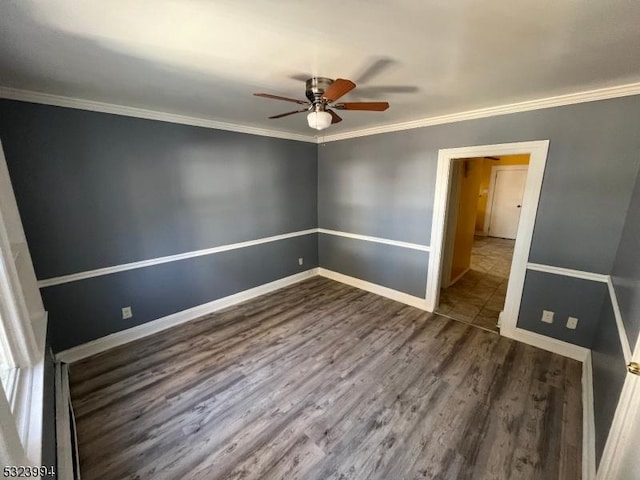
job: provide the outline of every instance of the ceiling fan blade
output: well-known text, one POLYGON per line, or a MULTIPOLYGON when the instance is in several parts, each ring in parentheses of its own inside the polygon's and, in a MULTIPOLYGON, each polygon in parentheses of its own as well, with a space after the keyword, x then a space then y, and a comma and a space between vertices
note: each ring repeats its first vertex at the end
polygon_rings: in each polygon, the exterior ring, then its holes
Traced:
POLYGON ((332 115, 332 122, 330 123, 334 124, 338 123, 342 121, 342 118, 338 115, 332 110, 330 109, 325 110, 332 115))
POLYGON ((326 90, 323 95, 323 98, 330 102, 334 102, 335 101, 356 87, 355 83, 349 80, 339 78, 334 81, 326 90))
POLYGON ((308 104, 308 102, 306 101, 299 100, 280 96, 263 93, 254 93, 254 97, 255 96, 272 99, 287 101, 292 102, 299 104, 308 104))
POLYGON ((294 114, 298 113, 305 112, 308 110, 306 109, 301 109, 303 110, 298 110, 285 113, 268 117, 270 119, 276 119, 280 118, 294 114))
POLYGON ((373 111, 386 111, 389 107, 389 102, 347 102, 334 105, 333 108, 341 110, 350 110, 373 111))

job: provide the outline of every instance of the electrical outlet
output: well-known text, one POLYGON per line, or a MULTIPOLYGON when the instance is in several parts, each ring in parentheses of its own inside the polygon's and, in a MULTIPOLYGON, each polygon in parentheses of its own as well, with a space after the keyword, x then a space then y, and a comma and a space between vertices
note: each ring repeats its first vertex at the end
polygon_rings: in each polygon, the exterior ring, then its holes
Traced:
POLYGON ((553 323, 554 317, 554 312, 552 311, 543 310, 541 321, 549 324, 553 323))
POLYGON ((577 327, 578 322, 578 318, 572 317, 568 317, 567 323, 566 326, 569 329, 576 329, 577 327))
POLYGON ((298 261, 299 265, 303 265, 304 261, 302 257, 301 257, 297 259, 299 260, 298 261))
POLYGON ((124 307, 121 309, 122 313, 122 319, 128 319, 132 317, 133 316, 131 307, 129 306, 125 307, 124 307))

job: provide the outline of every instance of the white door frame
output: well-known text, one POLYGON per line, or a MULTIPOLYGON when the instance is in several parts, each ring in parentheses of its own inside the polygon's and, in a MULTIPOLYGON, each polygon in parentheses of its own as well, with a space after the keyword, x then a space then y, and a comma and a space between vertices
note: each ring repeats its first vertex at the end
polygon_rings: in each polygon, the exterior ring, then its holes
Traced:
POLYGON ((487 203, 485 211, 484 227, 483 232, 485 235, 489 235, 489 230, 490 224, 493 205, 495 185, 498 171, 511 170, 524 170, 528 171, 528 165, 523 164, 521 165, 502 165, 492 166, 490 176, 490 182, 487 199, 487 203))
POLYGON ((447 216, 447 198, 453 160, 460 158, 529 154, 530 160, 523 199, 521 216, 515 244, 504 310, 500 317, 500 334, 507 336, 513 336, 515 332, 534 227, 548 151, 549 140, 463 147, 439 150, 435 190, 426 296, 426 309, 433 312, 438 304, 445 224, 447 216))
MULTIPOLYGON (((453 249, 455 242, 455 238, 458 216, 458 212, 461 190, 461 180, 460 172, 458 172, 455 184, 450 182, 450 190, 448 197, 448 206, 455 206, 455 210, 448 216, 444 234, 443 247, 443 255, 444 255, 442 272, 447 274, 441 277, 440 282, 446 287, 451 286, 453 282, 451 276, 452 272, 453 254, 453 249)), ((455 171, 452 167, 452 180, 455 171)))

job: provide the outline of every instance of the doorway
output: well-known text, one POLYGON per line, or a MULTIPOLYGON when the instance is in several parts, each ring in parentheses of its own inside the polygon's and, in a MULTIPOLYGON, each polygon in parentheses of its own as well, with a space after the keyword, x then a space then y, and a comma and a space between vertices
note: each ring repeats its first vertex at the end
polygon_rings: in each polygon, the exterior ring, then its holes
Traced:
MULTIPOLYGON (((531 242, 548 149, 548 140, 516 143, 445 149, 439 150, 426 298, 427 310, 437 311, 440 304, 441 288, 448 288, 462 282, 461 287, 475 285, 494 288, 491 293, 487 287, 480 298, 475 299, 476 303, 484 302, 475 314, 470 310, 464 320, 471 324, 484 307, 493 310, 497 318, 493 325, 481 325, 515 339, 526 334, 516 327, 531 242), (451 197, 452 192, 460 198, 466 198, 471 205, 475 201, 471 241, 469 241, 469 217, 461 231, 466 233, 457 241, 470 251, 468 270, 460 271, 455 251, 446 248, 455 234, 460 217, 466 217, 455 197, 451 197), (526 176, 517 173, 509 181, 509 174, 503 175, 491 168, 513 166, 499 161, 501 157, 518 156, 525 158, 526 176), (479 181, 475 195, 462 195, 463 191, 455 177, 475 178, 482 169, 488 169, 490 173, 486 184, 479 181), (509 228, 513 229, 513 219, 497 220, 501 209, 517 209, 515 228, 515 239, 493 237, 491 225, 503 234, 509 228), (515 196, 508 186, 519 181, 525 184, 518 203, 511 205, 506 200, 515 196), (486 272, 503 278, 487 279, 486 272), (455 273, 450 269, 454 264, 458 267, 455 273), (477 273, 472 273, 475 269, 484 270, 477 273), (477 159, 482 159, 482 167, 477 159)), ((522 171, 522 166, 502 171, 522 171)), ((479 180, 467 180, 466 184, 473 184, 479 180)))
POLYGON ((513 155, 508 156, 492 156, 462 159, 455 159, 452 165, 448 202, 448 215, 446 225, 446 235, 443 249, 445 259, 442 270, 439 301, 436 312, 454 319, 498 333, 498 319, 504 306, 515 240, 517 232, 530 155, 513 155))

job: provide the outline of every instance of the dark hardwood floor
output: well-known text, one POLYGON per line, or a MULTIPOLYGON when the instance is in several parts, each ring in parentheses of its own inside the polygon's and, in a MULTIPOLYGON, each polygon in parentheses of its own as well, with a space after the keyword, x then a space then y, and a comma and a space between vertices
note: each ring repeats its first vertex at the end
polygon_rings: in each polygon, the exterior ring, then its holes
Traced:
POLYGON ((82 479, 315 479, 579 479, 581 470, 581 363, 506 339, 472 326, 438 316, 324 278, 315 278, 71 365, 71 395, 76 415, 82 479))

